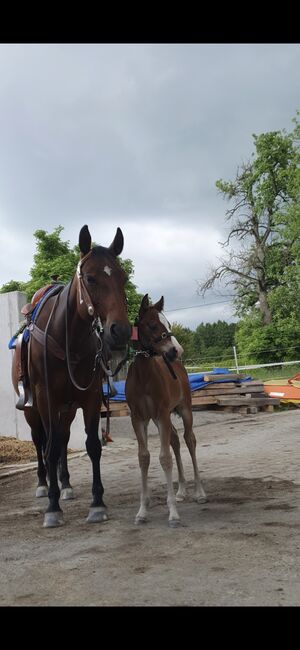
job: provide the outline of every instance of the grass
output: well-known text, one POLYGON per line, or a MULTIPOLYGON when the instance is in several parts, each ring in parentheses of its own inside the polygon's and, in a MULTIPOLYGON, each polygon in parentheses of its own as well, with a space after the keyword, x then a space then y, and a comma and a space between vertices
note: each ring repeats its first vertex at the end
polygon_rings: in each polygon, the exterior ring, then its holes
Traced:
MULTIPOLYGON (((300 372, 300 367, 299 363, 294 365, 286 366, 277 366, 264 368, 260 368, 248 370, 242 370, 240 373, 250 375, 254 379, 260 379, 264 381, 268 381, 272 379, 286 379, 291 377, 300 372)), ((203 373, 203 368, 194 366, 196 367, 187 367, 187 372, 192 373, 196 372, 203 373)), ((210 371, 205 370, 205 373, 210 371)))

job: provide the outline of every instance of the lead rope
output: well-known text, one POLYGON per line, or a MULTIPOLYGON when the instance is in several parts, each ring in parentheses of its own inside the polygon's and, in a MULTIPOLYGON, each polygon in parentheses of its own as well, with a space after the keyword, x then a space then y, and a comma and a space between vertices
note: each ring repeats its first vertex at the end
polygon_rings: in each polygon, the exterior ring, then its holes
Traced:
MULTIPOLYGON (((43 353, 44 361, 44 370, 45 378, 46 394, 48 414, 49 424, 48 433, 45 451, 44 455, 47 461, 49 449, 51 445, 52 441, 52 429, 51 412, 51 408, 48 377, 47 366, 47 335, 49 326, 55 309, 57 305, 58 299, 60 294, 57 294, 48 319, 44 332, 44 355, 43 353)), ((45 427, 46 431, 48 429, 45 427)))

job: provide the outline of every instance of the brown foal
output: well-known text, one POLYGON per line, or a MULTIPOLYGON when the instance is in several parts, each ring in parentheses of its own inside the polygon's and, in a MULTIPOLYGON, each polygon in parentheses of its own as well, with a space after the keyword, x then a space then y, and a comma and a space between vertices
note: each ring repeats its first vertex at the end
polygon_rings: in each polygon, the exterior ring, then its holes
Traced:
POLYGON ((186 484, 180 452, 180 441, 176 430, 171 421, 171 413, 175 412, 182 417, 184 425, 184 437, 193 463, 195 486, 195 499, 200 502, 206 501, 206 496, 200 478, 196 457, 196 439, 192 428, 193 422, 190 387, 187 373, 180 359, 183 350, 171 332, 169 323, 162 312, 164 301, 163 296, 155 305, 149 305, 148 294, 146 294, 141 303, 137 322, 139 343, 134 362, 130 365, 125 387, 126 397, 131 413, 131 419, 138 443, 138 455, 141 472, 141 496, 140 507, 135 520, 136 524, 146 523, 149 503, 148 472, 150 457, 147 441, 147 430, 148 424, 151 418, 159 430, 161 447, 160 454, 160 462, 166 477, 168 495, 167 500, 169 511, 169 525, 173 527, 180 525, 180 519, 175 501, 182 501, 186 495, 186 484), (170 444, 174 452, 178 470, 178 490, 175 496, 172 479, 172 459, 170 444))

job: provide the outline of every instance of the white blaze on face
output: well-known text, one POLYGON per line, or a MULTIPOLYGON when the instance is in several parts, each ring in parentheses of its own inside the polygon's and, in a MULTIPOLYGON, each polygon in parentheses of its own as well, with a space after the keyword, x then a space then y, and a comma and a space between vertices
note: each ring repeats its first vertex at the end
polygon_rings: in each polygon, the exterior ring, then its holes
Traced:
POLYGON ((105 273, 110 276, 112 272, 112 269, 108 266, 106 265, 103 270, 104 270, 105 273))
MULTIPOLYGON (((163 347, 164 351, 166 351, 171 348, 169 347, 174 347, 177 351, 178 357, 181 358, 184 351, 182 347, 174 336, 171 336, 171 338, 166 340, 169 342, 163 347)), ((161 312, 158 314, 160 322, 164 325, 167 331, 170 332, 170 327, 165 315, 161 312)))

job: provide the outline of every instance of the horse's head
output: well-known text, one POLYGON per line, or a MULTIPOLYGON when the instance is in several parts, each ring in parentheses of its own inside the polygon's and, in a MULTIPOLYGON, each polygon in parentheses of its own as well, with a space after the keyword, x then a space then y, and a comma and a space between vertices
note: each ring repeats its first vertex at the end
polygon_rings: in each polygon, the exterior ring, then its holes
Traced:
POLYGON ((174 361, 178 356, 180 359, 183 353, 183 349, 171 332, 170 324, 162 312, 164 305, 164 300, 163 295, 158 302, 153 305, 149 305, 148 293, 143 298, 141 304, 138 317, 138 334, 139 340, 144 349, 150 350, 157 354, 165 354, 169 361, 174 361))
POLYGON ((130 338, 131 328, 127 313, 127 304, 125 292, 125 286, 127 278, 117 259, 122 251, 124 242, 122 231, 118 227, 114 240, 108 248, 100 246, 91 247, 91 236, 86 225, 81 230, 79 236, 79 246, 81 253, 81 258, 77 268, 77 308, 82 320, 89 320, 99 317, 104 330, 104 337, 107 344, 111 347, 120 347, 126 344, 130 338))

